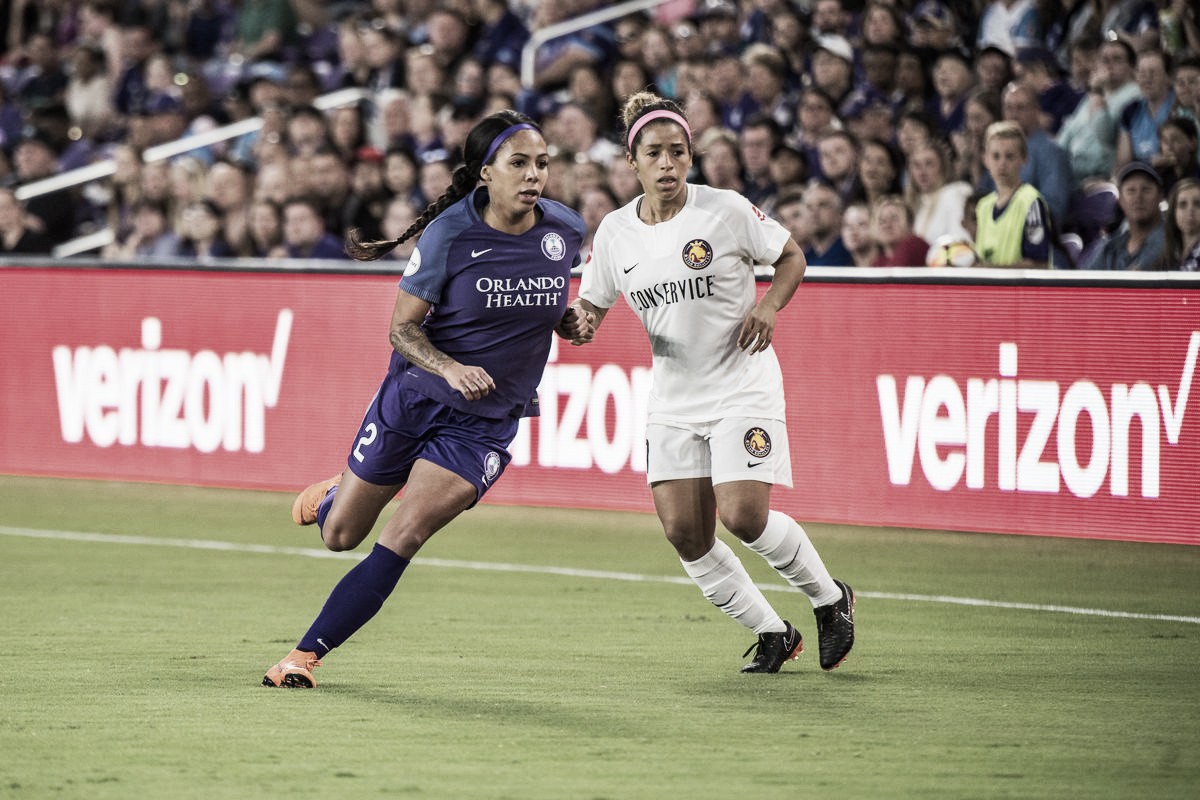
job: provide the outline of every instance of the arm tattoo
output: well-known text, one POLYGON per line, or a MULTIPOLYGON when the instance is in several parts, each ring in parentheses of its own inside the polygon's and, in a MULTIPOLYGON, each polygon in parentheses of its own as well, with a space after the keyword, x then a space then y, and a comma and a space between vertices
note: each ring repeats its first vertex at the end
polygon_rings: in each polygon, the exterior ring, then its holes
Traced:
POLYGON ((419 324, 414 322, 403 322, 389 333, 390 344, 397 352, 411 363, 436 375, 441 375, 442 369, 454 360, 433 346, 419 324))

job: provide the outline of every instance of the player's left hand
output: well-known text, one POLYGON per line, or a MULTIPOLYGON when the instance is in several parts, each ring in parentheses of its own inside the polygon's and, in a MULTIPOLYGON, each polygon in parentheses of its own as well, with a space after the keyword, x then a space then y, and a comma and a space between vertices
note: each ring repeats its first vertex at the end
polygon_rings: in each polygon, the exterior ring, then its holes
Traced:
POLYGON ((755 307, 743 323, 740 330, 737 343, 739 348, 753 354, 764 350, 771 344, 776 320, 775 310, 761 305, 755 307))

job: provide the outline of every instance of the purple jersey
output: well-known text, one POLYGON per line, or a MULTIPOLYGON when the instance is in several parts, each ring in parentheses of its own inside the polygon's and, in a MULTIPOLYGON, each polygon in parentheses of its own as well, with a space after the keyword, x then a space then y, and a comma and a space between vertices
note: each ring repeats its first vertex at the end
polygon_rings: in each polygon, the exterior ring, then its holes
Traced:
POLYGON ((393 351, 389 372, 407 387, 455 409, 491 419, 537 415, 536 393, 549 353, 552 331, 564 314, 568 302, 571 269, 579 262, 578 252, 585 234, 585 224, 576 212, 556 201, 541 199, 538 204, 540 220, 528 231, 518 236, 497 231, 482 221, 477 205, 486 199, 486 189, 482 187, 445 210, 425 228, 399 286, 406 292, 433 305, 422 326, 432 345, 460 363, 482 367, 493 379, 497 388, 484 398, 470 402, 441 377, 420 369, 393 351))

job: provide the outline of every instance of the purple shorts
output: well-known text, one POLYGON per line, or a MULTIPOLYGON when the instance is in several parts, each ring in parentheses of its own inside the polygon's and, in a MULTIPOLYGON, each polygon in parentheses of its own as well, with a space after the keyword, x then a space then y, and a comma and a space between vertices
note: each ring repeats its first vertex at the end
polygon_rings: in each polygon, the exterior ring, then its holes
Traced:
POLYGON ((457 474, 476 486, 476 503, 500 476, 512 458, 506 448, 517 433, 519 420, 515 417, 497 420, 480 417, 451 408, 403 386, 393 376, 387 375, 366 412, 347 461, 352 472, 363 480, 376 485, 392 485, 406 482, 416 459, 423 459, 457 474))

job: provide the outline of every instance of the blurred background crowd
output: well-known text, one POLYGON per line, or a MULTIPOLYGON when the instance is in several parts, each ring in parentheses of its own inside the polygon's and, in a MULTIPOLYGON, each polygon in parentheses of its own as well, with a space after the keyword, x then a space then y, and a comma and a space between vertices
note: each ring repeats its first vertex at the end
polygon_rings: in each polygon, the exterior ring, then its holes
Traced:
MULTIPOLYGON (((327 3, 308 0, 8 0, 0 15, 0 253, 90 254, 110 259, 343 258, 341 238, 350 227, 394 239, 447 187, 464 135, 482 116, 504 107, 527 112, 543 126, 553 156, 547 195, 579 209, 592 232, 602 217, 639 193, 618 134, 617 110, 628 94, 649 86, 684 106, 695 138, 693 181, 737 190, 790 229, 812 264, 842 266, 972 265, 976 202, 995 187, 983 163, 983 134, 991 123, 1010 119, 1024 132, 1029 156, 1021 177, 1042 192, 1065 258, 1054 263, 1081 268, 1197 269, 1200 264, 1200 2, 1183 0, 673 0, 551 39, 537 49, 523 83, 521 54, 532 34, 613 5, 599 0, 367 0, 327 3), (163 154, 163 145, 256 118, 261 127, 184 152, 163 154), (99 164, 111 165, 102 178, 48 190, 47 179, 99 164), (1105 248, 1141 253, 1137 259, 1104 256, 1105 248), (346 88, 361 90, 352 101, 329 101, 346 88)), ((407 259, 410 242, 391 257, 407 259)))

